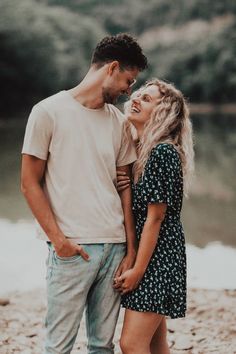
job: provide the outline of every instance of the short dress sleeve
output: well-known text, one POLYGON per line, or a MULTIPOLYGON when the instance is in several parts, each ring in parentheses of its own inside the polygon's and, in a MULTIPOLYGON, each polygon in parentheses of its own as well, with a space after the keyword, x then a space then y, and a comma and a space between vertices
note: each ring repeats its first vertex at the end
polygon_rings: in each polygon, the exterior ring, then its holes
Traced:
POLYGON ((146 164, 143 177, 143 197, 147 204, 156 203, 164 203, 169 206, 174 207, 176 203, 176 199, 178 196, 178 189, 181 189, 182 181, 182 172, 181 163, 178 152, 172 145, 168 144, 159 144, 152 150, 149 158, 146 164))

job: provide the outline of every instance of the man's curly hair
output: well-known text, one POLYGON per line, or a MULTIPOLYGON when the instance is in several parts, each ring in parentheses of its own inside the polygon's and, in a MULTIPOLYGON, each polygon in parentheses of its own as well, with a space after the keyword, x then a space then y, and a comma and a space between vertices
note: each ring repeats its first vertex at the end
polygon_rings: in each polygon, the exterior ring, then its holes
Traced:
POLYGON ((135 39, 131 36, 125 33, 121 33, 113 36, 107 36, 100 41, 97 45, 94 51, 92 59, 92 64, 96 64, 100 66, 113 61, 117 60, 120 64, 121 68, 137 68, 140 72, 147 68, 147 59, 143 53, 141 48, 135 39))

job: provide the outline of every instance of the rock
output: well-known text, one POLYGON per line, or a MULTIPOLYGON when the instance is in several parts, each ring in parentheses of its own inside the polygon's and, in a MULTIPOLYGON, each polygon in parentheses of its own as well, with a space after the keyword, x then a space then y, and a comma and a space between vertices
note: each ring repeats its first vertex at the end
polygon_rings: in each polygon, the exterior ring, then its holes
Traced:
POLYGON ((10 304, 10 300, 6 298, 0 298, 0 306, 5 306, 9 304, 10 304))
POLYGON ((201 342, 207 339, 207 338, 204 334, 202 335, 198 334, 195 332, 191 332, 192 338, 191 337, 192 341, 197 342, 201 342))
POLYGON ((191 340, 186 336, 183 336, 179 335, 181 336, 177 337, 174 345, 174 349, 181 350, 189 350, 193 348, 193 344, 191 340))
POLYGON ((28 344, 28 340, 24 335, 20 334, 19 336, 18 334, 17 343, 19 343, 21 345, 27 345, 28 344))
POLYGON ((181 326, 178 320, 174 319, 176 320, 169 320, 167 326, 169 332, 171 333, 178 332, 179 329, 180 331, 181 326))
POLYGON ((172 328, 168 328, 168 332, 171 333, 175 333, 175 330, 172 328))
MULTIPOLYGON (((181 319, 167 319, 168 334, 167 338, 172 354, 214 354, 218 353, 223 354, 236 354, 236 326, 235 322, 236 314, 236 291, 213 290, 189 289, 188 311, 186 317, 181 319), (198 311, 202 312, 200 317, 198 311)), ((10 306, 0 306, 0 354, 42 354, 45 337, 43 322, 45 317, 45 308, 42 304, 44 293, 36 290, 28 293, 15 293, 9 296, 11 302, 10 306)), ((73 354, 83 354, 87 352, 86 347, 86 335, 85 320, 83 316, 78 337, 73 350, 73 354)), ((122 309, 119 319, 114 340, 115 346, 115 354, 121 354, 119 344, 119 340, 123 321, 124 310, 122 309)))
POLYGON ((10 336, 6 334, 1 334, 0 337, 0 342, 7 342, 10 338, 10 336))
POLYGON ((174 347, 175 341, 173 340, 169 341, 171 340, 168 340, 168 344, 169 348, 170 348, 174 347))
POLYGON ((12 330, 16 329, 16 331, 19 327, 20 329, 22 325, 19 321, 10 321, 8 324, 8 328, 12 329, 12 330))
POLYGON ((230 334, 236 334, 236 326, 235 325, 230 327, 229 326, 229 330, 230 334))
POLYGON ((26 333, 25 336, 29 338, 31 338, 37 336, 37 332, 35 331, 30 331, 26 333))

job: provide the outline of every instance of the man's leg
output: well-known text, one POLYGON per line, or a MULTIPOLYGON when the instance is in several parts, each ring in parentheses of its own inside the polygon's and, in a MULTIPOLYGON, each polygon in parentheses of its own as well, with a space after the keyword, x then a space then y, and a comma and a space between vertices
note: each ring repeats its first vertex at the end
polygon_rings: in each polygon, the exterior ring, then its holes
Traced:
POLYGON ((126 249, 125 244, 104 244, 103 256, 101 266, 96 278, 88 294, 86 314, 86 320, 88 340, 88 354, 113 354, 114 352, 113 338, 120 308, 120 294, 113 289, 113 280, 115 272, 125 254, 126 249))
MULTIPOLYGON (((69 354, 71 351, 76 338, 86 301, 88 292, 95 278, 99 268, 102 255, 98 254, 88 262, 79 255, 72 257, 62 259, 57 256, 51 244, 49 247, 49 253, 47 273, 47 291, 48 309, 45 323, 46 333, 45 354, 69 354)), ((84 249, 90 254, 90 245, 83 245, 84 249)))

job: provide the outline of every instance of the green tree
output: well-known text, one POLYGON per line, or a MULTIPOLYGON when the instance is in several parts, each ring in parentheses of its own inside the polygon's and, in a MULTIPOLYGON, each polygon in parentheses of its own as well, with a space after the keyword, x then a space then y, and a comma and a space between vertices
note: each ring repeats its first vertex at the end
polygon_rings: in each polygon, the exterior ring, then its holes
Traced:
POLYGON ((231 25, 223 29, 218 33, 214 33, 204 38, 197 38, 191 41, 191 43, 187 40, 180 38, 170 45, 159 44, 149 50, 147 55, 150 59, 150 68, 149 75, 163 78, 175 83, 185 94, 193 102, 212 102, 216 103, 231 102, 235 101, 236 97, 236 64, 235 60, 236 54, 236 22, 231 25))
POLYGON ((97 41, 101 39, 105 33, 99 25, 93 20, 84 16, 80 16, 60 7, 48 7, 47 5, 30 0, 2 0, 0 4, 1 19, 0 22, 0 49, 1 53, 0 64, 0 72, 2 93, 0 112, 18 112, 33 102, 54 92, 61 89, 77 83, 88 68, 91 51, 94 47, 97 41))

